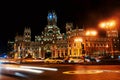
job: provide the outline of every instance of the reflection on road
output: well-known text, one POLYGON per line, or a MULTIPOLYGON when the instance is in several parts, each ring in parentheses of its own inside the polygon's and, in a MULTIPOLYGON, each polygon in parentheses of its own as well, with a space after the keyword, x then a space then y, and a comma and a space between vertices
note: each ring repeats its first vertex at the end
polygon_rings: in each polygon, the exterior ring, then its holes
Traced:
POLYGON ((120 78, 119 79, 120 71, 120 66, 118 65, 76 65, 78 64, 74 65, 68 64, 70 65, 64 64, 1 64, 0 66, 0 70, 1 74, 0 75, 3 77, 0 77, 0 80, 96 80, 96 79, 99 80, 119 80, 120 78), (3 79, 4 76, 7 76, 6 79, 5 78, 3 79), (34 72, 36 71, 41 71, 39 72, 34 72), (9 75, 4 75, 4 74, 8 74, 9 75), (13 76, 10 75, 15 75, 13 76))
POLYGON ((108 72, 120 73, 120 69, 119 71, 117 70, 78 70, 76 71, 66 71, 62 73, 65 74, 95 74, 99 73, 108 72))

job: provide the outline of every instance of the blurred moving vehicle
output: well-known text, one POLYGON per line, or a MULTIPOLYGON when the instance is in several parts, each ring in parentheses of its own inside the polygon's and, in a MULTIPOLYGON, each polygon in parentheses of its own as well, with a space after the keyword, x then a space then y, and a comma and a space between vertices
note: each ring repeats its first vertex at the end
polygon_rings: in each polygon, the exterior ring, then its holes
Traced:
POLYGON ((59 63, 57 64, 62 63, 65 61, 63 59, 59 58, 46 58, 44 61, 44 63, 59 63))
POLYGON ((96 59, 93 57, 89 56, 85 56, 85 62, 96 62, 96 59))
POLYGON ((4 58, 0 59, 0 64, 8 64, 15 63, 17 62, 13 59, 7 59, 4 58))
POLYGON ((70 57, 68 61, 68 63, 83 63, 85 61, 79 57, 70 57))
POLYGON ((40 63, 44 62, 44 59, 38 58, 20 58, 22 59, 17 59, 16 62, 19 63, 27 63, 38 62, 42 62, 40 63))
POLYGON ((43 62, 43 59, 33 58, 24 58, 26 59, 22 59, 23 64, 25 62, 43 62))

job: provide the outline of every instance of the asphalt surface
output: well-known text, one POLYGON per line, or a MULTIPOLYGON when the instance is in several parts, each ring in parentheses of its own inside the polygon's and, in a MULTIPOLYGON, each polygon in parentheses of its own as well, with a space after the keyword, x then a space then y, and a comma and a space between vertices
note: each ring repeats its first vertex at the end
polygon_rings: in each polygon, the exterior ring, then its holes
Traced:
POLYGON ((16 64, 18 65, 10 64, 11 65, 7 64, 8 65, 5 64, 4 68, 3 68, 0 70, 4 72, 1 72, 0 80, 120 80, 120 65, 88 65, 72 64, 41 64, 36 63, 32 64, 16 64), (25 69, 30 69, 39 71, 43 71, 41 73, 37 73, 24 70, 25 69), (22 70, 16 69, 18 68, 22 68, 22 70), (8 68, 5 68, 6 67, 8 68))

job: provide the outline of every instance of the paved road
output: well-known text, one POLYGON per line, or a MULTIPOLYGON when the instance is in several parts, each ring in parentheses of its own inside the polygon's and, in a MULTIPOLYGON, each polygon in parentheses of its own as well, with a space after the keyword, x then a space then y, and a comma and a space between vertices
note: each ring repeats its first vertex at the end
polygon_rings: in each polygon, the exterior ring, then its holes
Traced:
MULTIPOLYGON (((21 65, 17 65, 17 67, 21 67, 23 69, 30 69, 40 71, 42 71, 41 73, 39 72, 38 73, 18 70, 17 68, 17 70, 11 69, 13 73, 17 71, 16 76, 12 76, 12 78, 10 79, 10 76, 4 75, 2 76, 7 76, 6 78, 8 77, 9 79, 10 80, 120 80, 120 65, 80 65, 74 64, 76 65, 71 64, 67 65, 59 64, 23 64, 21 65), (15 79, 12 79, 13 78, 15 79)), ((1 78, 0 80, 5 80, 1 78)), ((6 80, 9 80, 7 78, 6 80)), ((16 66, 15 64, 14 66, 16 66)))

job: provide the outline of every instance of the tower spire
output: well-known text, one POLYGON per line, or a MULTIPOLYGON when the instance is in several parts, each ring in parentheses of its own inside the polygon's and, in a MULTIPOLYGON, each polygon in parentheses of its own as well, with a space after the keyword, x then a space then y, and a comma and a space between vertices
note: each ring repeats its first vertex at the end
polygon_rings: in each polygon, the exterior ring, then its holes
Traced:
POLYGON ((30 27, 25 27, 24 32, 24 41, 29 42, 31 41, 31 31, 30 27))
POLYGON ((48 22, 48 25, 56 25, 57 21, 57 16, 54 10, 50 11, 49 10, 47 18, 48 22))

